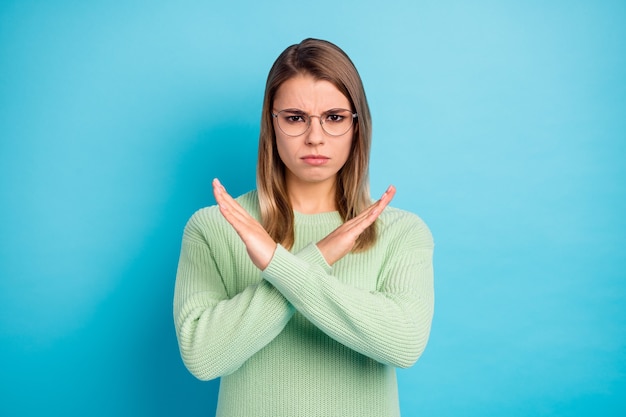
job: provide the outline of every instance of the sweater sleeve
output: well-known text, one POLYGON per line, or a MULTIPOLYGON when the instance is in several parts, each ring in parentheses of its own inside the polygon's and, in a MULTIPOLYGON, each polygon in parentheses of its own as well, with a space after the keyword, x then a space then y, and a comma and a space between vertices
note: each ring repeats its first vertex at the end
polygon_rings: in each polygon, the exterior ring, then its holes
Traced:
POLYGON ((379 362, 399 367, 409 367, 415 363, 424 350, 429 337, 434 305, 433 274, 432 260, 433 248, 432 236, 424 223, 420 221, 410 226, 409 231, 398 239, 380 272, 379 286, 376 291, 363 290, 342 282, 332 275, 332 270, 314 244, 310 244, 297 254, 292 254, 279 245, 273 259, 263 273, 264 278, 274 285, 306 318, 331 337, 350 348, 379 362))
POLYGON ((213 252, 204 238, 202 228, 198 226, 197 215, 190 220, 185 229, 176 279, 174 299, 174 318, 179 347, 183 361, 190 372, 200 380, 209 380, 232 373, 236 370, 249 358, 271 341, 280 333, 295 311, 283 296, 267 281, 261 280, 244 288, 241 292, 229 297, 213 252))

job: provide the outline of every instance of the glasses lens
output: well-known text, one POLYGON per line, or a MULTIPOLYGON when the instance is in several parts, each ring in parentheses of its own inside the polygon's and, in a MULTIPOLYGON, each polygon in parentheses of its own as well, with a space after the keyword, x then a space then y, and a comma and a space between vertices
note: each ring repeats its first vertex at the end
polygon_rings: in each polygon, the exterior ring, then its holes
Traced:
POLYGON ((293 136, 297 136, 301 135, 307 131, 309 124, 309 117, 305 113, 296 111, 288 110, 283 110, 278 113, 276 117, 279 127, 286 135, 293 136))
POLYGON ((345 134, 351 127, 353 123, 353 116, 351 112, 347 110, 338 110, 326 113, 322 117, 322 126, 325 131, 330 135, 335 136, 339 136, 345 134))
MULTIPOLYGON (((296 110, 282 110, 275 115, 279 127, 282 132, 289 136, 299 136, 305 133, 309 128, 311 121, 311 116, 303 112, 296 110)), ((352 126, 354 119, 352 111, 340 109, 327 112, 319 117, 323 129, 328 135, 335 136, 340 136, 349 131, 352 126)))

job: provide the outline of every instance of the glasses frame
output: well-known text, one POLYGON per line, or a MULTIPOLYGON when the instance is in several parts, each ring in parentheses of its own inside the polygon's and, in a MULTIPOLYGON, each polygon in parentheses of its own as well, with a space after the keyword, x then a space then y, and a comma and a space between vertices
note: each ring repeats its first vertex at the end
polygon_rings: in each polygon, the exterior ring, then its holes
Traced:
POLYGON ((313 117, 317 117, 323 132, 327 135, 333 137, 337 137, 345 135, 354 125, 354 121, 358 118, 358 114, 353 112, 348 109, 338 108, 329 110, 325 112, 320 115, 311 115, 298 109, 289 108, 287 109, 283 109, 271 114, 274 119, 276 119, 277 124, 282 133, 290 137, 298 137, 303 135, 309 130, 311 126, 311 122, 313 117), (324 122, 322 118, 325 114, 340 111, 345 111, 351 114, 352 118, 350 126, 346 131, 340 134, 335 135, 328 132, 324 127, 324 122), (279 114, 286 111, 290 111, 296 113, 300 113, 307 118, 307 125, 305 130, 301 133, 296 135, 292 135, 285 132, 282 128, 278 119, 279 114))

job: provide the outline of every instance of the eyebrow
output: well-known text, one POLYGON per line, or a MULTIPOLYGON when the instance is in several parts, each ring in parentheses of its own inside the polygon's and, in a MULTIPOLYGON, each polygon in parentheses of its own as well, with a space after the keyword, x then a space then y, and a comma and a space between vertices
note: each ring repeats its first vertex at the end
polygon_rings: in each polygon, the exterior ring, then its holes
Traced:
MULTIPOLYGON (((298 108, 286 108, 279 111, 294 113, 295 114, 310 114, 298 108)), ((339 107, 336 107, 329 109, 322 112, 321 114, 325 114, 334 112, 339 111, 343 111, 348 110, 346 111, 352 112, 352 110, 344 108, 339 107)))

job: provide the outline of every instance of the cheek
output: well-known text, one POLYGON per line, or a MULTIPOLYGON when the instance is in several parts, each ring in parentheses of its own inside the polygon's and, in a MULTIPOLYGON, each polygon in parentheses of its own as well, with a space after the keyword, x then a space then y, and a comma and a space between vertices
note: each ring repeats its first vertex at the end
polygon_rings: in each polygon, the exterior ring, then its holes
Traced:
POLYGON ((339 153, 341 154, 344 164, 346 162, 349 157, 352 151, 353 145, 352 147, 352 142, 347 142, 339 149, 339 153))

